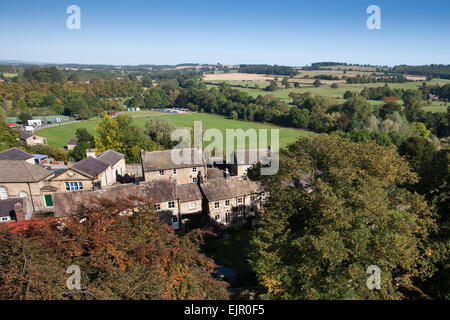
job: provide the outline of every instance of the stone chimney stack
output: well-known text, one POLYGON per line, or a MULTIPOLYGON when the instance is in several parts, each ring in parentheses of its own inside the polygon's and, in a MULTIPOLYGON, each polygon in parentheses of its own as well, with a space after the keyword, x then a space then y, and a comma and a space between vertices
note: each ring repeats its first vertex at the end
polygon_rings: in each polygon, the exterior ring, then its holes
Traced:
POLYGON ((21 221, 25 219, 24 209, 22 204, 19 202, 17 202, 14 206, 14 210, 16 218, 17 221, 21 221))
POLYGON ((229 175, 229 171, 227 167, 224 169, 224 178, 227 179, 228 179, 229 175))
POLYGON ((91 157, 95 158, 96 157, 95 150, 96 149, 86 149, 86 157, 91 157))

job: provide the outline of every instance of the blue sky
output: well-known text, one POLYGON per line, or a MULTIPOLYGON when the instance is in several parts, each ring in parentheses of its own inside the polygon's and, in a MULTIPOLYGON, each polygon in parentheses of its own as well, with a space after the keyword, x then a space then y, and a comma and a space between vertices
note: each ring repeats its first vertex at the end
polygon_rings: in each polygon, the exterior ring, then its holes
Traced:
POLYGON ((0 0, 0 60, 15 60, 62 63, 127 64, 174 64, 190 62, 235 64, 246 63, 263 63, 285 65, 304 65, 319 61, 340 61, 354 63, 386 65, 443 63, 450 64, 450 1, 385 0, 315 0, 311 1, 293 0, 228 0, 224 1, 210 0, 128 0, 124 1, 88 0, 0 0), (81 8, 81 30, 66 29, 66 8, 73 3, 81 8), (368 15, 365 10, 373 3, 381 8, 381 30, 370 30, 365 26, 368 15))

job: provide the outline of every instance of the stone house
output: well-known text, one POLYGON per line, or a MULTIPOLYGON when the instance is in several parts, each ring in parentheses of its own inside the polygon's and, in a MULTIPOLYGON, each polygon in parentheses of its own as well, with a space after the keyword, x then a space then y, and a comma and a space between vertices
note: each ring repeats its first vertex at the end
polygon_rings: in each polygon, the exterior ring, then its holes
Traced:
POLYGON ((200 174, 201 177, 205 177, 207 172, 207 168, 202 151, 197 149, 188 148, 186 149, 177 149, 151 152, 141 151, 141 162, 143 175, 145 181, 155 181, 162 180, 173 181, 177 184, 182 184, 197 183, 200 174), (172 160, 172 155, 183 157, 185 161, 181 161, 177 163, 172 160))
POLYGON ((23 130, 19 130, 19 135, 20 135, 19 139, 25 143, 28 146, 40 145, 47 144, 47 140, 45 138, 38 136, 34 135, 33 132, 28 132, 23 130))
POLYGON ((66 149, 69 151, 73 150, 76 146, 78 143, 78 138, 70 138, 68 142, 67 141, 66 149))
POLYGON ((259 182, 251 181, 244 177, 231 177, 224 179, 207 180, 199 185, 204 196, 204 207, 209 217, 211 222, 220 226, 226 226, 236 222, 244 221, 249 216, 255 215, 262 206, 264 198, 264 190, 259 182))
POLYGON ((232 175, 239 176, 243 176, 247 174, 248 169, 252 168, 255 164, 259 163, 266 164, 269 162, 267 158, 271 155, 270 149, 251 149, 249 150, 237 150, 232 152, 230 158, 231 156, 230 173, 232 175))
POLYGON ((126 174, 126 164, 124 155, 120 153, 110 149, 100 154, 95 157, 100 160, 104 161, 110 164, 111 168, 108 172, 109 176, 109 180, 121 181, 122 177, 126 174))
POLYGON ((30 216, 32 212, 45 211, 51 211, 53 207, 52 194, 53 191, 48 190, 50 179, 56 174, 52 171, 25 161, 17 160, 0 160, 0 199, 4 200, 12 198, 23 198, 27 209, 27 216, 30 216))
POLYGON ((88 157, 74 164, 72 168, 85 174, 92 177, 92 179, 94 186, 103 187, 109 186, 117 182, 116 172, 117 168, 113 168, 110 163, 97 158, 92 157, 88 157))
POLYGON ((13 147, 0 153, 0 160, 17 160, 24 161, 28 163, 33 164, 35 163, 34 156, 22 150, 15 147, 13 147))

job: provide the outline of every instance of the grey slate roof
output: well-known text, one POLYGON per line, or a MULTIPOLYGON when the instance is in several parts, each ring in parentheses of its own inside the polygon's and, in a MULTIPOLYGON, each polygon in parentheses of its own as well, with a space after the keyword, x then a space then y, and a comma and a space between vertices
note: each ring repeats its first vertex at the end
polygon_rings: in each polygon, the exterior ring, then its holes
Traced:
POLYGON ((98 155, 97 158, 106 162, 110 164, 110 165, 114 165, 121 160, 124 159, 124 155, 120 153, 110 149, 98 155))
POLYGON ((34 156, 30 154, 15 147, 13 147, 0 153, 0 160, 20 160, 24 161, 34 157, 34 156))
POLYGON ((109 163, 106 162, 92 157, 88 157, 74 164, 73 167, 75 169, 83 172, 86 173, 91 176, 96 176, 103 172, 109 167, 109 163))
POLYGON ((0 183, 5 183, 34 182, 38 182, 54 174, 51 170, 46 169, 40 166, 31 164, 27 162, 18 160, 0 160, 0 183))
POLYGON ((70 138, 67 144, 68 145, 77 145, 79 140, 78 138, 70 138))
POLYGON ((202 200, 202 195, 199 187, 198 184, 194 183, 189 183, 191 184, 176 185, 176 189, 177 195, 182 203, 184 202, 188 202, 193 201, 202 200))
POLYGON ((12 198, 14 199, 0 200, 0 217, 2 217, 13 216, 15 212, 14 213, 14 208, 15 204, 20 203, 22 206, 23 208, 24 204, 23 198, 12 198))
POLYGON ((172 150, 157 151, 149 152, 142 152, 141 155, 144 171, 151 171, 166 170, 180 168, 187 168, 201 166, 205 166, 205 162, 202 151, 197 149, 190 148, 188 149, 173 149, 176 155, 180 155, 188 154, 190 159, 187 163, 180 163, 180 164, 172 162, 172 150), (198 157, 201 161, 196 161, 198 157))
POLYGON ((201 188, 203 191, 208 201, 215 201, 228 199, 241 196, 254 194, 263 192, 263 188, 259 182, 249 180, 245 180, 241 177, 230 177, 230 178, 221 180, 221 179, 208 180, 201 184, 201 188))

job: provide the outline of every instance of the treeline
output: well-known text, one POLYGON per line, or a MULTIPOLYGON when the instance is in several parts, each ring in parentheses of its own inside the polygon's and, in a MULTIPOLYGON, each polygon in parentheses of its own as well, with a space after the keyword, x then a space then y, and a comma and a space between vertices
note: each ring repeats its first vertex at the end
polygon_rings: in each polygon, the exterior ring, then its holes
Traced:
POLYGON ((30 68, 26 69, 23 75, 29 82, 35 81, 38 82, 46 82, 50 83, 55 82, 63 83, 68 80, 65 75, 59 70, 55 67, 44 67, 42 68, 30 68))
POLYGON ((239 72, 246 73, 266 74, 269 75, 280 75, 293 76, 297 74, 297 73, 294 68, 288 66, 268 65, 262 64, 260 65, 240 65, 239 72))
POLYGON ((450 79, 450 65, 436 64, 432 64, 430 65, 414 66, 402 65, 396 66, 392 68, 391 72, 405 74, 417 75, 422 76, 427 76, 437 78, 446 79, 450 79))
POLYGON ((307 67, 304 67, 304 70, 319 70, 324 68, 322 67, 346 66, 350 66, 349 67, 353 66, 358 67, 372 67, 374 68, 378 66, 376 66, 368 64, 352 64, 340 62, 315 62, 317 63, 312 63, 311 66, 307 67))
POLYGON ((385 76, 381 77, 373 76, 370 77, 365 75, 361 76, 362 75, 358 75, 355 77, 347 77, 346 81, 348 84, 369 83, 403 83, 408 81, 406 77, 402 75, 389 76, 385 76))

